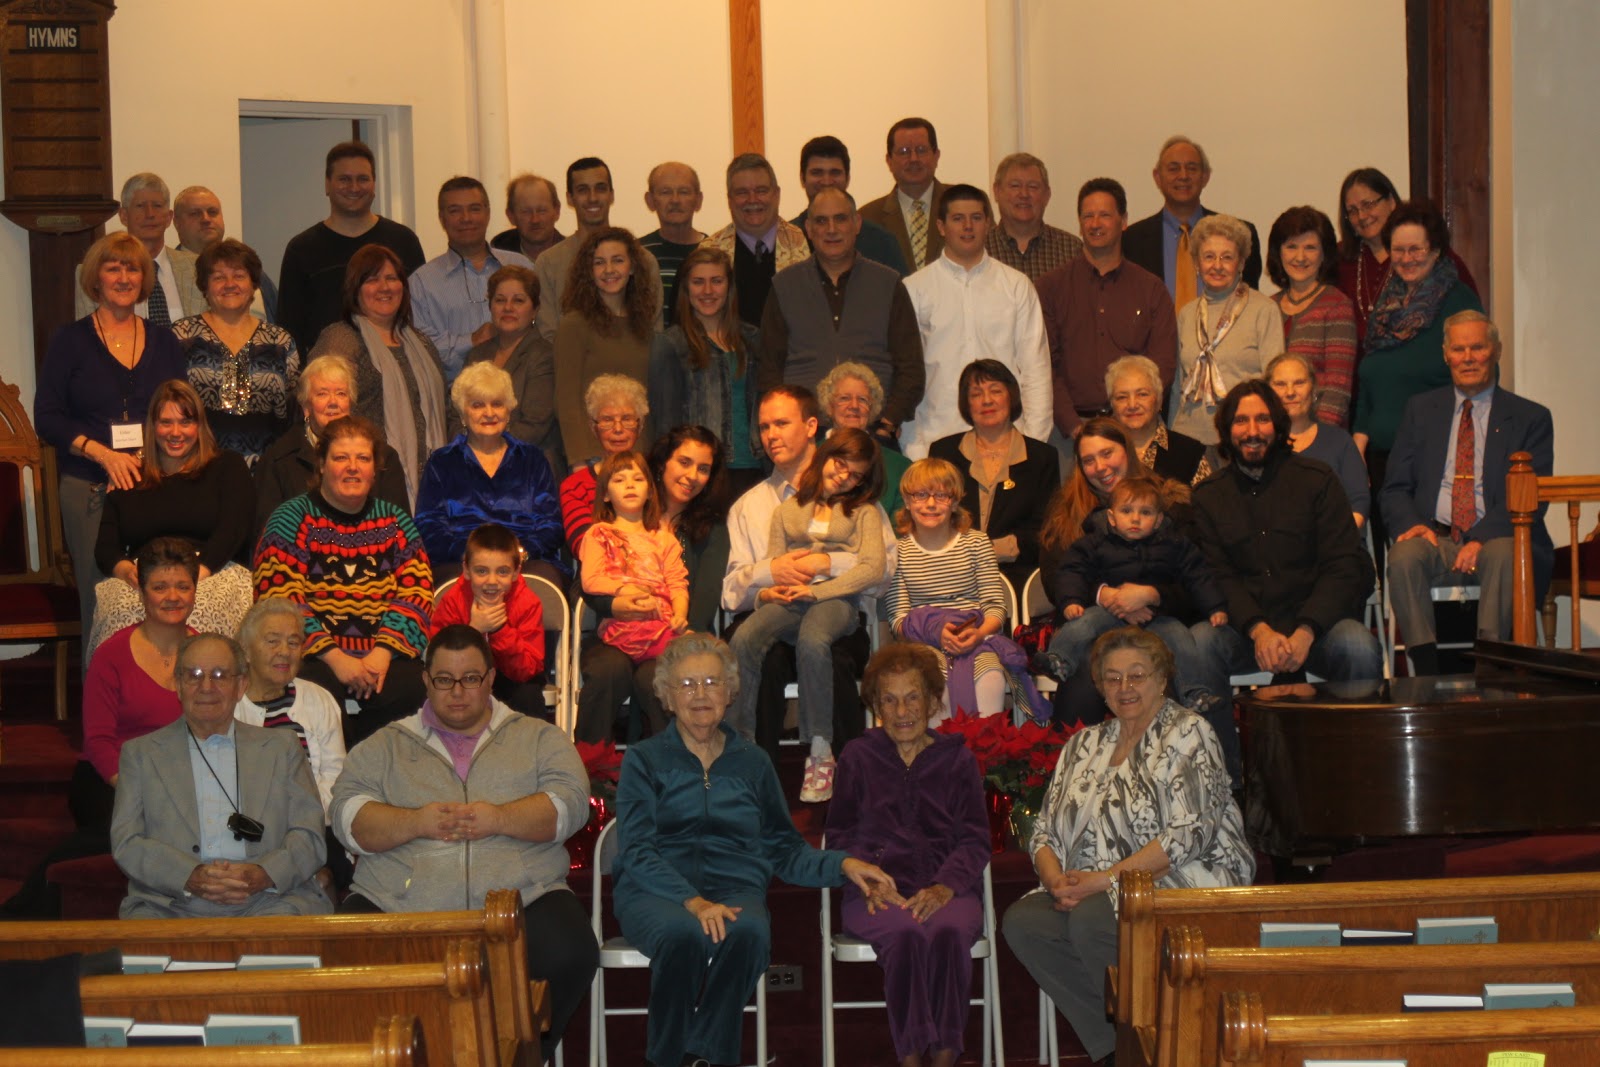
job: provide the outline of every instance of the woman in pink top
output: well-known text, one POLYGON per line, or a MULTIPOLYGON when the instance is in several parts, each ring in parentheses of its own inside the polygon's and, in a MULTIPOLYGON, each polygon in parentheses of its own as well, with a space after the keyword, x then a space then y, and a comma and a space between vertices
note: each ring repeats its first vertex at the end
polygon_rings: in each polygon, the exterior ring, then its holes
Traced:
POLYGON ((145 620, 111 634, 95 651, 84 682, 83 721, 84 745, 69 788, 68 802, 77 830, 39 864, 13 898, 0 905, 0 913, 17 918, 59 919, 59 901, 46 883, 44 872, 54 862, 109 852, 109 831, 122 744, 173 722, 181 715, 174 674, 178 648, 186 636, 196 632, 186 624, 194 608, 200 562, 197 546, 178 538, 156 538, 138 551, 135 561, 145 620))

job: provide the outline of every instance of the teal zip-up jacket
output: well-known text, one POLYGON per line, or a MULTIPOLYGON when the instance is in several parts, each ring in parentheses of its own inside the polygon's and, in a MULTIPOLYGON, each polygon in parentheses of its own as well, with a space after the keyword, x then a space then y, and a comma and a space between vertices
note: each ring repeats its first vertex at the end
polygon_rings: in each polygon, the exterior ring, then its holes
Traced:
POLYGON ((617 790, 619 852, 615 868, 615 894, 619 901, 640 893, 682 902, 697 895, 718 902, 737 894, 765 894, 774 874, 793 885, 812 887, 841 885, 845 852, 813 849, 795 828, 774 769, 766 753, 722 723, 726 747, 707 772, 683 743, 674 720, 663 731, 629 748, 624 759, 617 790))

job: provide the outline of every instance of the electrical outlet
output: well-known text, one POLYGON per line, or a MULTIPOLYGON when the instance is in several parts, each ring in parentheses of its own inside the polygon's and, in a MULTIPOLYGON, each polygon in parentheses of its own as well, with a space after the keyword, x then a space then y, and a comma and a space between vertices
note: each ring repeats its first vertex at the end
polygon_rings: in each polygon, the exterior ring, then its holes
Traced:
POLYGON ((803 990, 803 966, 775 965, 768 968, 766 975, 768 992, 797 992, 803 990))

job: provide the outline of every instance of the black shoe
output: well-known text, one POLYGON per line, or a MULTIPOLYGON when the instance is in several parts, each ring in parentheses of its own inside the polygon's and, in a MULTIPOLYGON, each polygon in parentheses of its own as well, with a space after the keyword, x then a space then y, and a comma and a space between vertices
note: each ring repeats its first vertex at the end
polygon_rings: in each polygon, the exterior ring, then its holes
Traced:
POLYGON ((1058 682, 1065 682, 1070 675, 1066 670, 1061 658, 1055 654, 1045 650, 1033 654, 1030 661, 1030 668, 1033 673, 1047 675, 1053 678, 1058 682))

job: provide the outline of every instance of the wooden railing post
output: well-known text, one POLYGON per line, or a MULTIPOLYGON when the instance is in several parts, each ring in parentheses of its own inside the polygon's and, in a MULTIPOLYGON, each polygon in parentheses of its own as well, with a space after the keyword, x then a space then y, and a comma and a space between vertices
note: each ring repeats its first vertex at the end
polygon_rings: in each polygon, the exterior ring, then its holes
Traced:
POLYGON ((1538 510, 1538 479, 1532 465, 1532 456, 1527 451, 1512 453, 1507 480, 1507 506, 1513 528, 1513 643, 1530 647, 1536 643, 1536 622, 1535 586, 1532 562, 1532 526, 1538 510))

